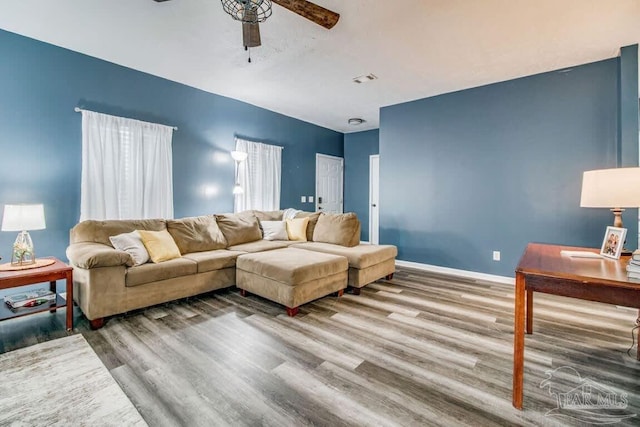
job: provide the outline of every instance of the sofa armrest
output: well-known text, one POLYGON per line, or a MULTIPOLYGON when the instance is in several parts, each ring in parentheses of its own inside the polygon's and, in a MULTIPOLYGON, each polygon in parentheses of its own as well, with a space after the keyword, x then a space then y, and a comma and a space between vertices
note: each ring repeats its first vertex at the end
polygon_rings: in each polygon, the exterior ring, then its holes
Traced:
POLYGON ((81 268, 88 269, 102 267, 125 266, 129 267, 135 265, 132 257, 126 252, 117 250, 109 246, 100 243, 86 242, 80 243, 73 243, 66 249, 66 254, 72 265, 81 268))

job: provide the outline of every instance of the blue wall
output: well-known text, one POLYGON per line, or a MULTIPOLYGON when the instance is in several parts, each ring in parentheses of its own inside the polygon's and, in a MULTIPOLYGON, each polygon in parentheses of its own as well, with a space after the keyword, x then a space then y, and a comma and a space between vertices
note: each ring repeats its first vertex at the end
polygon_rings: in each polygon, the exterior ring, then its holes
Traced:
MULTIPOLYGON (((621 48, 619 72, 619 112, 618 137, 620 142, 619 159, 619 166, 625 167, 629 167, 638 165, 639 150, 639 144, 638 135, 639 127, 638 76, 638 44, 621 48)), ((629 225, 625 223, 625 227, 629 225)))
MULTIPOLYGON (((399 259, 467 270, 511 276, 526 244, 530 241, 600 247, 606 226, 614 220, 609 210, 580 208, 581 179, 584 170, 617 166, 618 149, 619 89, 619 62, 617 58, 599 62, 382 108, 380 132, 381 180, 381 242, 399 245, 399 259), (492 250, 502 251, 502 262, 492 262, 492 250)), ((637 246, 637 210, 627 210, 624 219, 630 230, 629 248, 637 246)), ((638 165, 637 156, 626 161, 638 165)))
POLYGON ((345 163, 344 180, 345 184, 344 189, 344 208, 345 212, 355 212, 358 216, 361 222, 361 240, 365 241, 369 241, 369 155, 379 154, 379 129, 346 134, 344 136, 344 153, 345 163))
MULTIPOLYGON (((315 194, 315 152, 343 157, 343 134, 323 128, 241 102, 213 94, 0 30, 0 165, 0 204, 44 202, 48 229, 31 233, 39 256, 52 255, 65 259, 65 249, 68 244, 68 231, 79 219, 81 159, 81 115, 72 110, 77 106, 96 111, 176 126, 180 129, 173 135, 174 187, 175 217, 232 211, 234 166, 228 153, 234 149, 234 135, 283 146, 281 206, 310 210, 311 204, 300 204, 300 196, 315 194)), ((6 261, 10 256, 10 249, 17 232, 0 232, 0 256, 6 261)))

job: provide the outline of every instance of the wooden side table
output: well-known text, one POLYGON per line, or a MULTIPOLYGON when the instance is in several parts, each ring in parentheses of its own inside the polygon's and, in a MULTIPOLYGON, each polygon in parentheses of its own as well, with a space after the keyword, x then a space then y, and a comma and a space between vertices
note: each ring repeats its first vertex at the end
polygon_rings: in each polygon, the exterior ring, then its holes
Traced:
POLYGON ((54 263, 47 266, 15 271, 0 271, 0 289, 6 289, 46 282, 50 282, 50 290, 56 293, 56 300, 49 304, 28 308, 23 308, 12 310, 3 302, 0 305, 0 320, 18 317, 45 311, 55 312, 57 308, 66 307, 66 329, 69 331, 73 330, 73 269, 58 259, 50 257, 54 260, 54 263), (66 299, 63 299, 56 291, 56 280, 61 280, 66 279, 66 299))

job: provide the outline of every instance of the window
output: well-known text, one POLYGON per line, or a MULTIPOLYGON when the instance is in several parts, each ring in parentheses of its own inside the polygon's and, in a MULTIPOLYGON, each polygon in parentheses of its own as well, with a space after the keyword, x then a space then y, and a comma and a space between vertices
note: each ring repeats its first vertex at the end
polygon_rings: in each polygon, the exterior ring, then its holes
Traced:
POLYGON ((238 181, 244 192, 235 196, 235 202, 234 211, 238 212, 251 209, 270 211, 280 209, 281 171, 281 157, 282 147, 260 143, 248 141, 236 138, 236 150, 248 153, 247 159, 238 165, 238 181))
POLYGON ((82 147, 81 220, 165 218, 173 218, 172 157, 171 143, 173 130, 171 127, 82 110, 82 147))

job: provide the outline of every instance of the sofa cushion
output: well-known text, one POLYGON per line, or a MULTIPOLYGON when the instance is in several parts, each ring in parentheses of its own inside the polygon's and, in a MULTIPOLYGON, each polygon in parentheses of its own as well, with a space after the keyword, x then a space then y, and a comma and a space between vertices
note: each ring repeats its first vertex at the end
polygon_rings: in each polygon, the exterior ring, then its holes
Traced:
POLYGON ((67 247, 66 254, 72 265, 85 269, 104 267, 125 266, 132 266, 134 262, 133 258, 126 252, 117 250, 108 245, 99 243, 85 242, 71 244, 67 247))
POLYGON ((283 219, 283 210, 271 211, 266 211, 252 210, 254 211, 249 211, 251 212, 261 221, 278 221, 283 219))
POLYGON ((335 244, 348 247, 353 247, 358 245, 360 241, 360 222, 354 212, 341 214, 332 214, 322 213, 319 217, 314 232, 313 241, 327 243, 335 244))
POLYGON ((139 235, 138 231, 134 230, 133 232, 120 234, 120 235, 109 237, 110 241, 115 249, 129 253, 133 260, 135 265, 140 265, 149 261, 150 257, 139 235))
POLYGON ((218 214, 220 215, 215 215, 217 223, 222 232, 226 238, 228 247, 244 243, 252 242, 263 239, 258 220, 253 214, 218 214))
POLYGON ((148 263, 139 266, 131 267, 126 270, 125 282, 125 286, 130 287, 141 285, 152 282, 175 278, 197 273, 197 263, 191 259, 183 258, 176 258, 157 264, 148 263))
POLYGON ((286 226, 288 239, 294 241, 307 241, 307 236, 306 232, 309 220, 309 218, 299 218, 295 219, 286 219, 286 226))
POLYGON ((288 236, 285 221, 272 221, 260 220, 260 224, 263 231, 263 239, 272 241, 275 240, 288 240, 288 236))
POLYGON ((200 216, 196 217, 191 217, 174 220, 167 220, 167 229, 173 238, 180 251, 181 255, 195 252, 208 251, 226 248, 227 244, 225 237, 219 227, 214 216, 200 216))
POLYGON ((285 248, 289 245, 287 243, 279 241, 274 241, 260 240, 256 241, 247 243, 231 246, 227 249, 234 251, 239 251, 247 253, 250 253, 266 251, 277 249, 285 248))
POLYGON ((301 211, 296 214, 295 218, 303 218, 308 217, 309 219, 306 232, 307 241, 313 241, 313 236, 315 228, 317 224, 318 219, 321 213, 319 212, 305 212, 301 211))
POLYGON ((298 243, 291 246, 295 248, 344 256, 348 259, 350 268, 363 269, 380 263, 389 259, 394 259, 397 255, 397 250, 396 246, 390 245, 372 245, 364 244, 352 247, 348 247, 320 242, 308 242, 304 243, 298 243))
POLYGON ((283 283, 290 285, 295 285, 315 280, 346 271, 348 267, 348 260, 344 257, 296 249, 289 248, 271 251, 240 255, 237 260, 237 269, 245 271, 283 283))
POLYGON ((235 267, 236 263, 236 258, 245 252, 232 251, 225 249, 219 249, 219 250, 196 252, 184 255, 183 258, 195 261, 197 264, 197 272, 200 273, 210 271, 219 270, 225 268, 235 267))
POLYGON ((180 251, 169 232, 166 230, 157 231, 139 230, 140 237, 146 248, 149 253, 150 258, 153 263, 158 263, 181 257, 180 251))
POLYGON ((107 245, 112 246, 108 237, 131 232, 135 230, 146 230, 157 231, 166 229, 166 223, 164 219, 146 219, 142 220, 87 220, 80 223, 73 227, 70 232, 70 243, 89 242, 101 243, 107 245))

